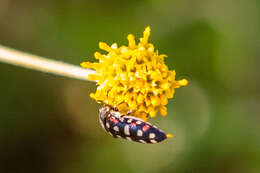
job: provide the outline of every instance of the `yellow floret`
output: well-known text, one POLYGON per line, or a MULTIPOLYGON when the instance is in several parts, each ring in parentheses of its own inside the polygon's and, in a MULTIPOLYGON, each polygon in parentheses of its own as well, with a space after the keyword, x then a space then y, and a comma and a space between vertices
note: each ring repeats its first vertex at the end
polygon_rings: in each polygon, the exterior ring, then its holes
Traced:
POLYGON ((168 56, 163 54, 159 55, 158 51, 154 51, 154 45, 148 42, 151 30, 149 26, 144 31, 142 39, 141 37, 139 42, 136 46, 135 37, 130 33, 127 38, 129 43, 128 46, 124 46, 118 47, 116 43, 115 43, 110 46, 103 42, 99 42, 99 48, 107 52, 106 54, 97 52, 93 55, 100 62, 96 63, 85 62, 81 63, 81 67, 95 69, 95 74, 89 75, 89 79, 96 81, 98 86, 96 92, 90 94, 91 97, 99 102, 101 101, 112 106, 117 106, 120 112, 124 114, 130 111, 134 111, 133 116, 139 117, 146 120, 148 115, 151 117, 155 117, 158 111, 159 111, 162 116, 167 116, 167 108, 165 107, 168 103, 168 99, 174 97, 174 90, 179 87, 188 85, 188 81, 184 79, 177 81, 175 79, 175 71, 170 71, 164 62, 164 58, 168 56))

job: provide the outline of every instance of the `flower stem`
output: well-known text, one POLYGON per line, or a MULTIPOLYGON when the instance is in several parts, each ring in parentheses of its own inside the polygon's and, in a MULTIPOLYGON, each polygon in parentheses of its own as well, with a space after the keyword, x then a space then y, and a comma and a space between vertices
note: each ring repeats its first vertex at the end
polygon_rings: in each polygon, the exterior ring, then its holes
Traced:
POLYGON ((59 61, 53 60, 38 56, 27 53, 13 49, 3 46, 0 45, 0 62, 6 63, 30 69, 39 71, 53 74, 67 77, 75 79, 90 81, 92 81, 88 79, 88 74, 94 74, 95 72, 94 70, 84 69, 79 66, 74 65, 66 63, 59 61))

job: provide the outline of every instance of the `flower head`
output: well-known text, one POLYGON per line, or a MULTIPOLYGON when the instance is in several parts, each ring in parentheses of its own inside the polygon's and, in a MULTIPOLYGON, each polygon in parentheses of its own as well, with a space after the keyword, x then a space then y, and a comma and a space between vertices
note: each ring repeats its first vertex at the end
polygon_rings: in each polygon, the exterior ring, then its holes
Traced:
POLYGON ((167 110, 166 106, 169 98, 173 98, 175 89, 188 84, 188 80, 184 79, 177 81, 175 79, 175 71, 167 69, 169 68, 164 64, 164 58, 168 57, 164 54, 160 54, 154 50, 154 45, 148 42, 149 37, 151 32, 150 27, 146 27, 145 31, 143 32, 143 36, 138 44, 136 44, 134 36, 131 34, 128 35, 128 46, 124 46, 118 47, 116 43, 115 43, 110 46, 103 42, 99 42, 99 47, 108 53, 105 54, 97 52, 93 55, 100 62, 96 63, 85 62, 81 63, 81 67, 95 69, 95 75, 89 75, 89 80, 95 80, 98 86, 96 92, 89 95, 97 101, 101 101, 112 106, 116 106, 120 112, 124 114, 130 111, 134 111, 133 116, 139 117, 146 120, 147 116, 155 117, 158 110, 162 116, 167 116, 167 110))

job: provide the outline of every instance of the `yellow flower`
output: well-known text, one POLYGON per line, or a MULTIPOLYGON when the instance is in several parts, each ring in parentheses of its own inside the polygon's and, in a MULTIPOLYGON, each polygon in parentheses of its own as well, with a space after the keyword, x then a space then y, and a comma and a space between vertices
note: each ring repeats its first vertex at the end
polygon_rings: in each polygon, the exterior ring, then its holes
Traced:
POLYGON ((163 60, 168 56, 161 54, 154 50, 154 45, 148 42, 149 37, 151 32, 150 27, 146 27, 145 31, 143 32, 143 36, 138 44, 136 44, 134 36, 130 33, 127 38, 129 43, 128 46, 124 46, 118 47, 116 43, 115 43, 110 46, 103 42, 99 42, 99 48, 108 52, 104 54, 97 52, 93 56, 100 62, 96 63, 85 62, 81 63, 81 67, 95 69, 95 75, 89 75, 89 80, 95 80, 98 86, 96 92, 90 94, 91 98, 92 98, 99 102, 101 101, 112 106, 116 106, 123 115, 129 111, 134 111, 133 116, 139 117, 146 120, 148 115, 151 117, 155 117, 158 111, 159 111, 162 116, 167 116, 167 108, 165 107, 168 103, 168 98, 173 98, 175 89, 188 84, 188 80, 184 79, 177 81, 175 79, 175 71, 169 71, 163 60))

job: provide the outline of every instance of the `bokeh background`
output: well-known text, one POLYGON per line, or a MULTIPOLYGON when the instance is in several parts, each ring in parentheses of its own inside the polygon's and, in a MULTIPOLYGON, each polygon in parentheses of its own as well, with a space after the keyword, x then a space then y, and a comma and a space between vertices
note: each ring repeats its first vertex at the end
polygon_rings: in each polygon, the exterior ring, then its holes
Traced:
POLYGON ((124 173, 147 172, 152 173, 163 172, 212 173, 216 172, 239 173, 260 173, 260 60, 260 0, 217 0, 213 1, 201 0, 130 0, 126 1, 88 0, 0 0, 0 44, 38 55, 78 65, 83 61, 94 61, 93 53, 98 50, 98 41, 104 41, 110 44, 116 42, 120 45, 127 44, 126 35, 132 32, 138 39, 146 26, 150 25, 152 29, 151 41, 160 52, 169 55, 166 61, 170 69, 176 69, 177 79, 186 78, 190 81, 188 86, 176 90, 175 98, 168 102, 169 115, 165 118, 159 116, 150 120, 164 130, 173 133, 177 137, 155 145, 144 145, 111 138, 100 126, 98 120, 99 105, 89 98, 89 93, 96 91, 94 83, 65 78, 0 63, 0 173, 73 173, 102 172, 124 173))

